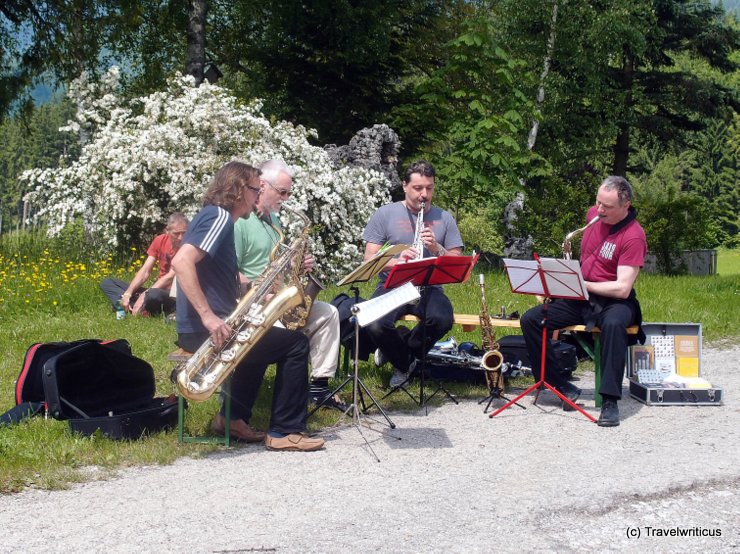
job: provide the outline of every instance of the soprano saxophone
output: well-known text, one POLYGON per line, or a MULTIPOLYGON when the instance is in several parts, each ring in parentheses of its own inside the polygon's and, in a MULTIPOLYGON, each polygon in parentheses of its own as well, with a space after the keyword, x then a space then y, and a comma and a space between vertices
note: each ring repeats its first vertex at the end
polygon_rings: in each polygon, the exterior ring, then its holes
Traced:
POLYGON ((563 255, 564 259, 570 260, 572 255, 572 248, 571 243, 572 239, 582 233, 592 225, 599 221, 600 217, 597 215, 584 226, 569 233, 565 236, 562 246, 563 255))
POLYGON ((252 286, 225 321, 232 329, 230 336, 221 346, 215 347, 209 338, 190 358, 175 368, 177 385, 183 396, 192 401, 203 401, 210 397, 231 374, 250 351, 277 320, 290 313, 302 326, 310 310, 311 300, 304 292, 302 269, 310 228, 310 221, 302 212, 283 207, 299 215, 305 224, 301 234, 274 259, 261 275, 255 280, 252 286))
POLYGON ((481 310, 479 316, 481 325, 482 347, 484 353, 481 358, 481 366, 485 371, 486 382, 490 391, 503 391, 505 386, 503 374, 501 368, 503 361, 503 356, 499 349, 499 345, 496 339, 494 330, 489 315, 485 293, 485 286, 484 275, 480 274, 479 279, 481 291, 481 310))

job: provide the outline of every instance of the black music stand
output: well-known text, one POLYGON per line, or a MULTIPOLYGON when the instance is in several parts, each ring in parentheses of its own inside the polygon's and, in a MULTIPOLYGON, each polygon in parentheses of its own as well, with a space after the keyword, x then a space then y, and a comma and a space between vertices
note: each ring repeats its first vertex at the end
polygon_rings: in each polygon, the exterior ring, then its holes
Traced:
POLYGON ((550 385, 545 378, 546 371, 547 323, 547 313, 548 305, 552 298, 566 298, 578 300, 588 300, 588 293, 580 269, 580 263, 576 260, 569 260, 550 258, 540 258, 535 252, 533 261, 504 259, 505 267, 513 293, 541 295, 545 297, 543 308, 540 379, 526 390, 489 415, 491 419, 531 392, 536 390, 538 396, 540 389, 547 388, 563 401, 595 423, 596 419, 550 385))
POLYGON ((418 401, 408 390, 405 385, 411 380, 414 372, 409 372, 408 376, 404 382, 390 390, 383 399, 400 389, 421 407, 426 407, 426 403, 439 392, 443 392, 449 399, 458 404, 457 400, 439 381, 434 380, 437 387, 433 393, 425 398, 424 393, 426 366, 426 326, 425 322, 426 308, 425 297, 429 286, 466 282, 478 258, 476 254, 472 256, 443 256, 399 263, 393 266, 386 280, 385 288, 391 289, 410 283, 420 288, 422 307, 419 324, 422 325, 422 338, 423 352, 421 360, 420 377, 420 392, 418 401))
MULTIPOLYGON (((399 244, 381 248, 371 259, 364 262, 347 275, 337 282, 337 286, 352 285, 350 289, 354 294, 355 306, 359 301, 359 289, 356 284, 368 281, 380 273, 391 258, 409 247, 409 245, 399 244)), ((353 373, 348 373, 343 382, 333 390, 308 413, 308 418, 312 415, 347 385, 351 382, 353 383, 353 399, 355 395, 355 389, 359 386, 358 391, 363 413, 367 412, 368 408, 375 405, 388 423, 391 429, 396 427, 361 379, 353 381, 353 373), (373 401, 368 407, 365 403, 364 393, 373 401)), ((354 362, 356 371, 358 365, 359 329, 355 324, 355 357, 354 362)), ((354 406, 350 407, 342 413, 347 414, 354 406)))
MULTIPOLYGON (((373 402, 370 406, 375 405, 380 410, 392 429, 395 428, 395 424, 391 421, 359 377, 359 344, 360 328, 364 327, 390 312, 407 303, 417 301, 419 297, 419 293, 413 285, 409 284, 397 288, 388 294, 355 304, 352 308, 355 328, 355 347, 353 385, 353 423, 378 462, 380 461, 361 429, 361 418, 369 407, 365 406, 362 394, 363 389, 373 402), (362 413, 359 408, 358 398, 360 398, 363 408, 362 413)), ((394 436, 398 441, 402 438, 394 436)), ((370 430, 375 430, 368 426, 370 430)))

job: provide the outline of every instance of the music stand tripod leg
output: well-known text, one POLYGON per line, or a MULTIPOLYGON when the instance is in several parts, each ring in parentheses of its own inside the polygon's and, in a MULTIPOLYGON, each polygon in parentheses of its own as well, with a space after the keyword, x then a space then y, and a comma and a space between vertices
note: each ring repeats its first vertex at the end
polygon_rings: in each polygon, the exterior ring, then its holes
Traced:
MULTIPOLYGON (((323 406, 327 402, 332 398, 340 391, 349 383, 354 379, 351 375, 346 377, 340 385, 330 392, 328 396, 320 402, 315 405, 309 412, 307 417, 310 417, 323 406)), ((333 405, 332 407, 346 414, 348 410, 343 411, 333 405)))
MULTIPOLYGON (((487 401, 486 407, 484 408, 483 413, 487 413, 490 407, 494 400, 500 399, 506 402, 510 402, 510 398, 502 394, 502 389, 497 388, 490 391, 489 395, 478 402, 480 404, 487 401)), ((513 403, 521 408, 526 410, 526 407, 522 405, 517 402, 513 403)))
MULTIPOLYGON (((391 429, 395 429, 395 425, 374 398, 369 390, 359 377, 359 322, 355 318, 355 353, 353 383, 352 405, 353 417, 353 424, 356 428, 365 442, 368 448, 379 463, 380 460, 362 431, 362 423, 363 415, 358 406, 358 397, 361 398, 363 391, 371 398, 388 423, 391 429)), ((396 437, 392 435, 388 435, 400 441, 402 437, 396 437)), ((377 432, 381 432, 374 429, 368 425, 367 428, 377 432)))
MULTIPOLYGON (((405 385, 411 381, 414 372, 409 372, 408 376, 403 382, 386 393, 381 399, 385 399, 396 391, 401 390, 407 394, 418 406, 426 408, 426 403, 439 392, 443 392, 446 396, 456 404, 459 404, 458 400, 437 380, 432 380, 437 387, 432 394, 425 398, 426 349, 420 360, 420 390, 418 399, 411 394, 405 385)), ((427 294, 427 287, 421 287, 421 296, 420 300, 422 309, 419 315, 419 323, 422 327, 422 344, 425 348, 427 341, 426 328, 426 307, 425 298, 427 294)))
POLYGON ((546 358, 547 334, 547 312, 548 304, 550 299, 546 297, 543 307, 542 334, 541 360, 540 371, 540 379, 519 395, 495 411, 488 415, 491 419, 508 408, 519 400, 533 391, 537 391, 535 402, 539 395, 539 391, 544 388, 550 390, 564 402, 568 404, 575 410, 579 412, 592 422, 596 423, 596 419, 570 400, 548 383, 545 377, 546 373, 546 358))
POLYGON ((410 374, 402 383, 392 388, 380 399, 383 400, 388 397, 392 394, 400 390, 407 394, 411 399, 415 403, 420 406, 421 405, 417 398, 412 395, 406 387, 405 385, 411 381, 412 377, 410 374))
MULTIPOLYGON (((424 390, 426 367, 427 341, 427 337, 426 314, 427 306, 426 302, 422 304, 422 311, 420 321, 421 326, 422 324, 422 343, 424 350, 421 360, 420 394, 420 405, 426 407, 426 403, 434 397, 438 392, 442 392, 457 405, 459 402, 438 380, 432 380, 437 387, 433 393, 425 399, 424 396, 424 390)), ((424 293, 427 294, 427 287, 424 287, 424 293)), ((426 300, 425 299, 423 294, 422 301, 426 300)))

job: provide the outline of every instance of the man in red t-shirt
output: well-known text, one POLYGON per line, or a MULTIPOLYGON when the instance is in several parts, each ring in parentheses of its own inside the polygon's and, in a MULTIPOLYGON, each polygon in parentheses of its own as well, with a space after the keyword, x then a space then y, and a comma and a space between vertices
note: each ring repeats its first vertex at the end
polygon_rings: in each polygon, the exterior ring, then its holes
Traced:
POLYGON ((135 315, 159 314, 163 312, 169 314, 175 312, 175 299, 170 296, 170 291, 174 277, 174 272, 171 267, 171 260, 179 249, 188 226, 188 220, 182 213, 176 212, 169 216, 165 233, 156 236, 147 250, 147 258, 130 283, 114 278, 109 278, 103 281, 100 286, 115 308, 119 300, 125 310, 135 315), (143 286, 150 277, 156 263, 159 267, 158 277, 148 290, 143 286))
MULTIPOLYGON (((595 204, 588 212, 587 222, 598 216, 598 221, 585 230, 581 246, 580 264, 589 295, 589 301, 558 299, 550 303, 547 310, 547 329, 551 331, 572 325, 585 324, 587 328, 598 326, 601 331, 601 359, 602 379, 599 392, 603 401, 598 425, 608 427, 619 426, 619 414, 617 402, 621 397, 628 338, 626 328, 641 323, 641 311, 633 287, 644 261, 647 249, 645 233, 636 219, 636 210, 631 205, 633 194, 631 185, 623 177, 609 176, 600 184, 595 204)), ((535 378, 540 379, 543 305, 528 310, 520 320, 535 378)), ((575 401, 581 393, 580 389, 567 381, 556 369, 559 365, 549 344, 546 349, 546 380, 571 401, 575 401)), ((573 409, 564 402, 564 410, 573 409)))

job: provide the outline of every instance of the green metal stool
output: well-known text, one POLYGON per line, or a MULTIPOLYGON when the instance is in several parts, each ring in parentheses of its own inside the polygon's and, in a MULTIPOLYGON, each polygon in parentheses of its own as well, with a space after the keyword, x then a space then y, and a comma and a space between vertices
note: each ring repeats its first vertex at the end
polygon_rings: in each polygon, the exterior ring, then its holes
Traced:
POLYGON ((222 444, 229 448, 231 441, 230 431, 231 411, 231 394, 230 390, 231 384, 231 377, 223 383, 221 388, 224 396, 225 422, 224 436, 207 436, 197 437, 184 434, 184 421, 186 406, 185 398, 180 394, 178 397, 178 438, 180 443, 199 443, 222 444))
MULTIPOLYGON (((229 448, 231 441, 230 433, 231 409, 231 396, 230 392, 231 382, 231 376, 223 384, 221 388, 224 395, 225 425, 224 436, 219 436, 197 437, 185 435, 184 430, 184 425, 185 411, 187 407, 185 398, 180 394, 178 396, 178 437, 179 443, 200 443, 223 444, 229 448)), ((169 354, 167 359, 176 363, 188 360, 192 354, 182 349, 178 349, 169 354)))

